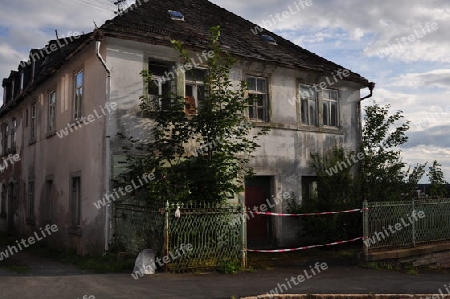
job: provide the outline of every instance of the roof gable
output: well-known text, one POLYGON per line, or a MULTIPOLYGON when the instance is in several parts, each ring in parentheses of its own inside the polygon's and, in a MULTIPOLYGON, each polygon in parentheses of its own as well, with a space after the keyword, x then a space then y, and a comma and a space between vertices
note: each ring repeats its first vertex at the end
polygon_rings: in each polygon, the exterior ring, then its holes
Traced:
MULTIPOLYGON (((279 64, 291 68, 299 68, 308 69, 320 72, 326 76, 336 71, 345 68, 300 47, 276 34, 261 28, 257 25, 234 14, 206 0, 152 0, 142 1, 138 0, 136 5, 129 7, 127 12, 108 21, 101 27, 107 35, 128 39, 132 39, 152 43, 170 45, 170 40, 176 39, 183 42, 186 47, 199 48, 206 48, 208 44, 208 32, 211 27, 220 25, 221 29, 220 41, 229 53, 242 57, 258 60, 267 63, 279 64), (185 21, 172 20, 168 11, 177 11, 182 13, 185 21), (261 35, 269 35, 275 39, 276 43, 266 41, 261 35)), ((354 72, 347 79, 367 86, 369 81, 354 72)))

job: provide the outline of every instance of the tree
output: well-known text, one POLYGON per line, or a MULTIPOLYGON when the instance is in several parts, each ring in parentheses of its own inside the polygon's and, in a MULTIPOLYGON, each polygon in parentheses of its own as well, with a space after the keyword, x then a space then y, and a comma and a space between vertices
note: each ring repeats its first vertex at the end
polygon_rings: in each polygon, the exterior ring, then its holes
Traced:
MULTIPOLYGON (((257 141, 260 136, 266 134, 267 130, 254 128, 246 115, 248 99, 245 98, 246 82, 240 82, 236 91, 229 76, 231 68, 235 61, 230 55, 221 51, 219 40, 221 27, 213 27, 210 31, 210 51, 208 52, 207 73, 204 83, 205 97, 194 115, 185 114, 186 98, 170 94, 156 96, 142 95, 141 108, 145 117, 151 118, 154 122, 152 133, 153 139, 147 144, 145 158, 129 157, 133 162, 129 173, 154 172, 156 179, 149 183, 147 198, 154 202, 169 200, 174 201, 221 202, 243 191, 245 177, 252 174, 252 170, 249 166, 249 160, 258 146, 257 141), (196 150, 189 150, 189 145, 194 145, 196 150)), ((181 42, 173 41, 173 45, 180 52, 180 56, 184 61, 184 71, 194 72, 187 53, 181 42)), ((143 71, 142 75, 151 88, 157 88, 155 79, 149 71, 143 71)))
MULTIPOLYGON (((338 211, 355 208, 361 205, 360 199, 358 194, 359 190, 359 180, 353 176, 352 166, 354 165, 355 153, 346 149, 341 146, 335 146, 323 155, 316 153, 311 155, 312 161, 312 165, 316 172, 317 176, 317 191, 312 198, 304 198, 301 206, 297 212, 304 213, 332 211, 338 211)), ((312 237, 318 237, 317 232, 320 232, 319 242, 329 242, 330 240, 347 239, 357 237, 361 234, 361 218, 359 214, 343 214, 329 215, 318 217, 306 217, 302 219, 302 223, 305 236, 312 237)))
POLYGON ((444 175, 441 168, 442 165, 440 164, 435 160, 434 159, 433 164, 433 165, 429 167, 429 173, 428 171, 427 176, 429 179, 430 184, 429 195, 432 197, 445 197, 448 195, 447 192, 447 183, 444 178, 444 175))
POLYGON ((404 117, 402 111, 398 111, 393 114, 389 114, 390 105, 381 106, 377 104, 365 107, 365 124, 363 129, 362 140, 360 151, 364 153, 364 158, 361 162, 361 170, 362 196, 369 201, 388 201, 399 200, 405 196, 411 196, 415 189, 418 182, 424 173, 425 164, 418 164, 412 168, 406 166, 401 157, 400 146, 408 141, 406 134, 409 128, 409 121, 400 123, 404 117))

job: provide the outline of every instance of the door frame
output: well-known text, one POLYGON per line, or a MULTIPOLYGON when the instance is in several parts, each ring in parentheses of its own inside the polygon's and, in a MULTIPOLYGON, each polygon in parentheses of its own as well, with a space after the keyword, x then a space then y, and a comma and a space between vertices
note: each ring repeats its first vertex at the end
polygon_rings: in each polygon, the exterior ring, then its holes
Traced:
MULTIPOLYGON (((275 176, 271 175, 256 175, 254 176, 245 178, 245 187, 252 184, 247 183, 252 181, 254 182, 259 180, 268 182, 269 186, 268 194, 269 194, 268 200, 273 205, 272 195, 274 194, 275 186, 275 176)), ((270 247, 274 246, 276 240, 275 219, 271 219, 274 217, 268 216, 261 216, 264 217, 268 217, 268 222, 267 240, 260 246, 266 246, 270 247)), ((268 211, 273 212, 277 212, 268 206, 268 211)), ((245 189, 244 189, 244 203, 246 206, 245 189)), ((249 243, 248 234, 247 236, 247 243, 249 243)), ((254 243, 258 246, 259 244, 254 243)), ((257 183, 253 185, 258 185, 257 183)), ((246 221, 248 222, 248 218, 246 221)))

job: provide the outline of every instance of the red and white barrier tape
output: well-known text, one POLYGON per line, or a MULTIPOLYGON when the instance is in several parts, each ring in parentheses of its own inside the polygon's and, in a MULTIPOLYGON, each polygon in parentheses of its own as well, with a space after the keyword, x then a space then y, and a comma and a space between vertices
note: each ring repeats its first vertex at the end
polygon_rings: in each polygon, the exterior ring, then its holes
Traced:
POLYGON ((246 251, 251 252, 270 253, 290 252, 293 251, 304 250, 319 247, 332 246, 352 242, 359 240, 364 239, 364 237, 359 237, 350 240, 334 242, 322 245, 312 245, 289 249, 269 250, 260 250, 250 249, 246 249, 246 251))
POLYGON ((350 213, 368 210, 368 208, 365 208, 361 209, 355 209, 343 211, 333 212, 321 212, 311 213, 295 214, 277 213, 269 212, 247 211, 247 213, 249 213, 261 215, 282 216, 289 217, 308 216, 325 215, 333 214, 346 213, 350 213))

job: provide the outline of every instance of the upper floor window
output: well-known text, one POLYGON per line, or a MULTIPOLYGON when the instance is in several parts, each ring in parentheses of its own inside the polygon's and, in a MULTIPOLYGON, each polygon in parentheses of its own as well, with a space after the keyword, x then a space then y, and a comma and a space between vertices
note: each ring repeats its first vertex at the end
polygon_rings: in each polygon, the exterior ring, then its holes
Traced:
POLYGON ((8 152, 9 138, 9 127, 7 123, 4 123, 2 129, 2 151, 5 156, 8 152))
POLYGON ((56 121, 56 92, 54 91, 50 91, 48 97, 48 132, 50 133, 55 131, 56 121))
POLYGON ((15 99, 14 98, 15 86, 15 82, 13 78, 11 85, 11 100, 15 99))
POLYGON ((262 77, 247 77, 248 99, 248 116, 252 121, 269 122, 268 104, 268 100, 267 85, 266 78, 262 77))
POLYGON ((24 71, 21 71, 20 74, 20 91, 23 91, 24 87, 24 71))
POLYGON ((30 132, 30 141, 35 141, 36 139, 36 122, 37 118, 36 115, 37 111, 36 110, 37 108, 36 103, 33 103, 31 107, 30 132))
POLYGON ((150 97, 153 98, 159 97, 160 101, 160 106, 163 110, 167 109, 171 105, 170 96, 175 90, 176 86, 175 82, 176 78, 175 72, 173 68, 170 64, 163 62, 153 61, 149 61, 149 71, 152 76, 152 82, 149 82, 148 91, 150 97))
POLYGON ((6 209, 7 191, 7 185, 5 184, 2 185, 1 196, 1 210, 0 215, 2 216, 6 216, 6 209))
POLYGON ((74 93, 73 114, 73 119, 77 119, 81 117, 82 110, 83 92, 83 71, 80 71, 75 74, 74 79, 74 93))
POLYGON ((15 118, 12 119, 11 136, 11 149, 14 153, 15 152, 16 146, 16 142, 17 124, 17 119, 15 118))
POLYGON ((6 86, 3 88, 3 103, 4 105, 7 101, 7 96, 8 90, 6 86))
POLYGON ((200 69, 195 69, 185 72, 185 93, 186 103, 185 112, 190 115, 196 114, 201 105, 205 98, 205 92, 204 83, 206 75, 206 70, 200 69))
POLYGON ((299 89, 300 106, 301 120, 302 124, 313 126, 318 126, 317 119, 318 112, 317 105, 317 93, 311 85, 300 84, 299 89))
POLYGON ((338 126, 338 102, 339 94, 338 90, 327 89, 323 89, 322 92, 323 115, 323 124, 326 126, 338 126))

